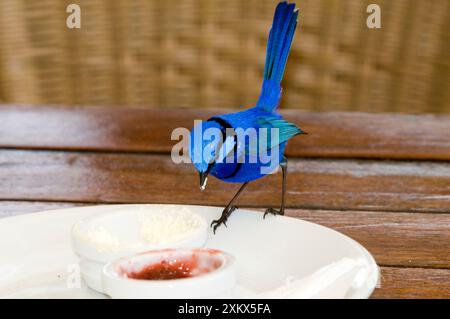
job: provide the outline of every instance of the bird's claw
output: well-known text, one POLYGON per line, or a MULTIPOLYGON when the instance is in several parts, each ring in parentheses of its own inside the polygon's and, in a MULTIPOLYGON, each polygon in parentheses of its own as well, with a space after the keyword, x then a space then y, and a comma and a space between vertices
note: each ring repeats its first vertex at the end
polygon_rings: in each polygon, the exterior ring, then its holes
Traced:
POLYGON ((214 220, 211 224, 212 229, 213 227, 213 232, 215 235, 216 230, 219 226, 223 224, 226 228, 227 227, 226 222, 226 218, 222 218, 222 217, 217 220, 214 220))
POLYGON ((263 219, 265 219, 267 214, 274 215, 284 215, 284 211, 280 210, 277 210, 273 208, 267 208, 263 216, 263 219))
POLYGON ((216 231, 219 226, 223 224, 226 228, 227 227, 226 223, 227 222, 221 219, 223 218, 218 219, 220 220, 216 220, 212 222, 211 226, 213 229, 213 231, 214 235, 216 231))
POLYGON ((213 229, 213 231, 214 235, 216 231, 219 226, 223 224, 226 228, 227 227, 226 223, 229 217, 233 211, 237 209, 237 207, 233 206, 229 207, 227 207, 224 209, 220 218, 216 220, 212 221, 211 226, 213 229))

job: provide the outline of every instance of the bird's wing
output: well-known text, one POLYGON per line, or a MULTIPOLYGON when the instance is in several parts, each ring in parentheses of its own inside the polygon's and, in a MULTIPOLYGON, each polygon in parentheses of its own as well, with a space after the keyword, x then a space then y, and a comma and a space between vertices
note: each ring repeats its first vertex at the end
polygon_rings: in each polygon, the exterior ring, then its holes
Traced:
POLYGON ((263 116, 259 116, 256 120, 259 127, 267 130, 259 130, 258 146, 246 147, 246 153, 252 155, 256 155, 271 149, 276 146, 281 144, 287 141, 291 138, 297 135, 302 134, 306 134, 294 124, 284 120, 276 116, 265 115, 263 116))

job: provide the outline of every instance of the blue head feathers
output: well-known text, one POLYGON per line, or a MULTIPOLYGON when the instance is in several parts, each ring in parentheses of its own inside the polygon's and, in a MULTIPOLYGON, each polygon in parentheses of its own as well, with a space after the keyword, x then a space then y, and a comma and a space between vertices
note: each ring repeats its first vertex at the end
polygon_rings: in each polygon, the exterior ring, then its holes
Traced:
POLYGON ((230 136, 226 137, 227 133, 227 128, 222 125, 220 121, 208 120, 210 121, 201 122, 195 126, 190 135, 190 157, 195 167, 200 174, 200 184, 202 191, 206 187, 207 177, 210 173, 215 173, 220 164, 226 164, 227 157, 234 149, 236 142, 234 136, 230 136))

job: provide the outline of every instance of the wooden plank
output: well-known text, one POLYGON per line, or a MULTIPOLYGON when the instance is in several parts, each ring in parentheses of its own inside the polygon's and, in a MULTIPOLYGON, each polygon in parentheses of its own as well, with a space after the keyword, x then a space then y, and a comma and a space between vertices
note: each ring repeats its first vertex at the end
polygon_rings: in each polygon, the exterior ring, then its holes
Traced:
MULTIPOLYGON (((379 265, 386 266, 421 267, 450 268, 450 214, 395 213, 391 212, 335 211, 291 209, 285 211, 287 215, 327 226, 345 234, 359 242, 371 252, 379 265)), ((52 202, 0 201, 0 217, 13 216, 33 212, 93 204, 52 202)))
MULTIPOLYGON (((38 152, 3 150, 0 153, 0 199, 9 200, 37 200, 116 203, 127 202, 184 203, 217 205, 221 206, 227 203, 236 191, 237 185, 224 183, 213 178, 210 179, 207 190, 201 193, 198 189, 198 175, 191 164, 174 164, 168 155, 92 153, 38 152)), ((346 209, 398 211, 450 212, 450 163, 406 162, 383 162, 344 160, 291 160, 289 165, 287 205, 291 207, 322 209, 346 209)), ((276 174, 252 183, 240 200, 239 204, 258 207, 277 206, 280 200, 280 192, 281 174, 276 174)))
MULTIPOLYGON (((18 148, 76 150, 147 152, 169 152, 175 143, 170 138, 173 129, 179 127, 192 128, 194 119, 207 119, 213 115, 223 113, 225 110, 169 109, 79 108, 66 108, 4 105, 0 105, 0 147, 18 148)), ((450 135, 448 131, 450 124, 450 116, 349 113, 324 113, 281 110, 287 119, 301 126, 309 135, 294 138, 289 144, 287 154, 292 157, 381 158, 403 159, 450 160, 450 135)))
POLYGON ((450 298, 450 270, 444 269, 403 268, 387 267, 382 267, 381 272, 381 277, 380 288, 376 289, 371 297, 377 299, 399 298, 410 299, 414 299, 418 298, 425 299, 446 299, 450 298))
POLYGON ((450 214, 399 213, 387 212, 341 211, 335 211, 290 209, 285 213, 289 216, 296 217, 332 228, 356 240, 369 250, 379 265, 388 266, 423 267, 450 268, 450 214))

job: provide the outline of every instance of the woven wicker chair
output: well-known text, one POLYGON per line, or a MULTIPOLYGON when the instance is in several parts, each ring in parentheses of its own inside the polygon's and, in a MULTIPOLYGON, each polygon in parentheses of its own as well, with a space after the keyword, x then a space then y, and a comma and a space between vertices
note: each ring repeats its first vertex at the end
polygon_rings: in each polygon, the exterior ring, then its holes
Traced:
MULTIPOLYGON (((159 107, 218 107, 235 108, 252 105, 257 99, 261 82, 267 37, 276 1, 252 0, 76 0, 67 1, 57 0, 3 0, 0 5, 0 101, 9 103, 159 107), (68 29, 65 24, 68 3, 80 4, 82 12, 82 29, 68 29)), ((366 28, 366 6, 374 1, 348 0, 297 0, 301 11, 299 27, 285 74, 283 107, 320 110, 427 112, 450 112, 448 83, 450 79, 450 9, 448 0, 378 0, 382 10, 382 29, 366 28)))

